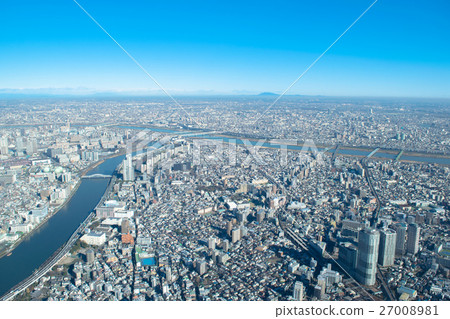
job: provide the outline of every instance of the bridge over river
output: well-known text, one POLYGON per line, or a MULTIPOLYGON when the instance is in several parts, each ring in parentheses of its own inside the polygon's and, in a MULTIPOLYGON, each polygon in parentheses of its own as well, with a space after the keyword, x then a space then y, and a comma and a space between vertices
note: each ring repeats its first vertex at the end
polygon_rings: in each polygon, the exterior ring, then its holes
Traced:
POLYGON ((108 179, 112 177, 112 175, 98 174, 94 174, 90 175, 84 176, 81 178, 86 179, 95 179, 108 178, 108 179))

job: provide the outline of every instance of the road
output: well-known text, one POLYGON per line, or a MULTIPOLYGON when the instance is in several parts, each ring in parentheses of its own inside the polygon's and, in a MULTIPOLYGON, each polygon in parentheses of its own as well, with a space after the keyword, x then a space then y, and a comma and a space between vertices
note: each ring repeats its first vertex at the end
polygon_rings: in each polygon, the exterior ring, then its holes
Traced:
POLYGON ((383 274, 381 273, 379 269, 377 269, 377 277, 380 283, 381 283, 382 289, 386 297, 387 297, 388 301, 394 301, 396 300, 389 287, 385 281, 383 274))
MULTIPOLYGON (((372 216, 371 221, 371 227, 376 227, 378 223, 379 219, 381 206, 381 202, 379 197, 372 183, 372 177, 371 173, 368 168, 366 162, 369 156, 360 162, 365 171, 365 176, 370 188, 373 195, 376 198, 377 204, 376 208, 372 216)), ((382 273, 377 268, 377 277, 381 284, 383 290, 388 300, 396 300, 392 293, 389 287, 386 283, 382 273)), ((377 151, 376 149, 373 153, 377 151)))
POLYGON ((340 145, 338 144, 337 144, 331 158, 331 162, 334 167, 335 164, 335 159, 338 153, 340 145))
POLYGON ((368 184, 372 194, 375 198, 377 203, 376 204, 376 208, 372 216, 370 223, 371 223, 371 227, 375 227, 378 223, 380 212, 381 206, 381 202, 377 192, 376 191, 373 185, 372 181, 372 177, 371 173, 368 168, 366 162, 367 158, 362 160, 361 159, 361 164, 364 170, 365 170, 365 174, 366 180, 368 184))

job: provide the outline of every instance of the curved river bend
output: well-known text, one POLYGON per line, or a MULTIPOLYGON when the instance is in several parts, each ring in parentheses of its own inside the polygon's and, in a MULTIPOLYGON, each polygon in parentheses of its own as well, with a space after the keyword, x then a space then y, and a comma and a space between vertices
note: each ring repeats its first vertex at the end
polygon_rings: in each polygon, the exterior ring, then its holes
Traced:
MULTIPOLYGON (((82 179, 80 186, 69 202, 64 205, 61 209, 27 239, 14 249, 11 256, 6 256, 0 259, 0 296, 4 295, 13 287, 32 274, 34 270, 38 268, 60 247, 69 239, 72 234, 85 219, 93 210, 105 192, 109 179, 82 179)), ((124 156, 118 156, 107 160, 89 172, 89 175, 94 174, 100 174, 111 175, 119 163, 123 160, 124 156)))
MULTIPOLYGON (((92 211, 100 200, 105 191, 109 181, 108 179, 83 179, 80 186, 69 202, 56 214, 51 218, 26 240, 14 249, 11 256, 6 256, 0 259, 0 297, 7 292, 13 287, 32 274, 33 271, 38 268, 60 247, 69 239, 72 234, 92 211)), ((124 156, 120 156, 108 159, 102 164, 90 171, 90 174, 100 174, 111 175, 120 162, 123 160, 124 156)), ((407 156, 402 156, 402 160, 409 160, 427 163, 434 163, 450 165, 450 159, 446 158, 415 156, 407 156)), ((367 156, 370 152, 361 150, 347 149, 340 149, 339 153, 347 155, 360 156, 367 156)), ((202 135, 202 138, 211 139, 220 139, 226 142, 233 139, 236 144, 243 144, 242 140, 238 138, 234 139, 223 137, 202 135)), ((395 154, 384 153, 381 151, 375 155, 386 159, 391 159, 395 158, 395 154)), ((175 131, 164 129, 151 129, 149 130, 170 133, 175 133, 175 131)), ((129 126, 118 126, 122 128, 137 129, 144 129, 144 128, 129 126)), ((301 146, 288 146, 287 149, 301 149, 301 146)), ((272 146, 280 147, 277 144, 264 143, 264 146, 272 146)), ((251 141, 249 142, 254 144, 257 142, 251 141)))

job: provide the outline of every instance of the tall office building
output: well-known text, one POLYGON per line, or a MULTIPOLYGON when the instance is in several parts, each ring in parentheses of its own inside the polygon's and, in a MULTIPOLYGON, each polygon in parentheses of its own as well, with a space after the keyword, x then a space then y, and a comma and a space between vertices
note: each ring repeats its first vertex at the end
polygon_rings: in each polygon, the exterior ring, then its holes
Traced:
POLYGON ((257 222, 260 223, 264 220, 265 216, 265 212, 263 211, 259 211, 258 213, 257 211, 256 218, 257 222))
POLYGON ((214 237, 210 237, 208 240, 208 248, 214 250, 216 246, 216 241, 214 237))
POLYGON ((408 235, 406 249, 408 253, 415 254, 419 251, 419 247, 420 227, 416 224, 414 223, 409 225, 408 230, 408 235))
POLYGON ((237 221, 240 223, 244 223, 244 225, 247 219, 247 212, 243 211, 238 211, 236 214, 237 221))
POLYGON ((407 229, 408 227, 406 223, 398 223, 395 228, 396 228, 397 237, 396 240, 396 248, 395 253, 398 255, 404 255, 405 253, 406 243, 407 229))
POLYGON ((88 249, 86 252, 86 259, 88 264, 92 264, 94 263, 95 255, 93 250, 92 249, 88 249))
POLYGON ((32 138, 28 140, 26 146, 26 151, 28 155, 31 155, 37 153, 37 142, 36 138, 32 138))
POLYGON ((222 248, 224 252, 228 252, 229 248, 229 242, 227 239, 223 241, 222 244, 222 248))
POLYGON ((406 220, 408 224, 412 224, 415 223, 416 219, 414 215, 408 215, 406 219, 406 220))
POLYGON ((0 154, 4 155, 8 154, 8 138, 6 136, 2 136, 0 139, 0 154))
POLYGON ((24 146, 23 139, 22 137, 17 137, 16 140, 16 151, 18 152, 22 152, 24 150, 24 146))
POLYGON ((386 228, 380 231, 380 240, 379 249, 378 262, 382 267, 393 265, 395 259, 396 241, 397 235, 394 229, 386 228))
POLYGON ((299 281, 296 281, 294 285, 293 294, 293 299, 297 301, 303 301, 303 283, 299 281))
POLYGON ((131 154, 127 154, 126 157, 123 162, 123 180, 126 181, 134 181, 134 168, 132 162, 132 158, 131 154))
POLYGON ((234 228, 231 233, 232 241, 232 243, 234 243, 240 240, 241 238, 241 233, 240 228, 234 228))
POLYGON ((126 218, 124 218, 121 223, 121 233, 124 234, 129 234, 130 232, 130 223, 128 219, 126 218))
POLYGON ((348 242, 344 242, 339 244, 339 252, 338 259, 340 264, 342 265, 351 272, 353 272, 356 270, 357 266, 358 250, 356 246, 352 243, 348 242))
POLYGON ((199 275, 203 275, 206 271, 206 262, 203 260, 199 261, 197 261, 196 266, 196 271, 197 271, 199 275))
POLYGON ((165 269, 165 273, 166 281, 169 283, 173 282, 172 281, 172 277, 171 268, 168 266, 166 266, 165 269))
POLYGON ((240 226, 240 237, 241 239, 247 236, 248 232, 248 230, 245 226, 241 225, 243 226, 240 226))
POLYGON ((227 224, 227 233, 230 237, 231 236, 231 232, 233 228, 233 224, 232 221, 228 221, 227 224))
POLYGON ((380 236, 379 232, 375 229, 367 228, 359 232, 358 247, 358 254, 357 267, 356 272, 358 281, 365 285, 374 285, 376 280, 376 276, 379 244, 380 236))

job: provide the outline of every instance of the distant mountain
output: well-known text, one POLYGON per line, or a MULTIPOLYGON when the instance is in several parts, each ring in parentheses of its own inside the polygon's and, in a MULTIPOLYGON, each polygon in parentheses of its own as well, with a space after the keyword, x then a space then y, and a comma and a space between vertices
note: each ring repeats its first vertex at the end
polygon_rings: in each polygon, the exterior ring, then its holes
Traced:
POLYGON ((270 92, 263 92, 259 94, 257 95, 259 96, 277 96, 278 94, 270 92))

